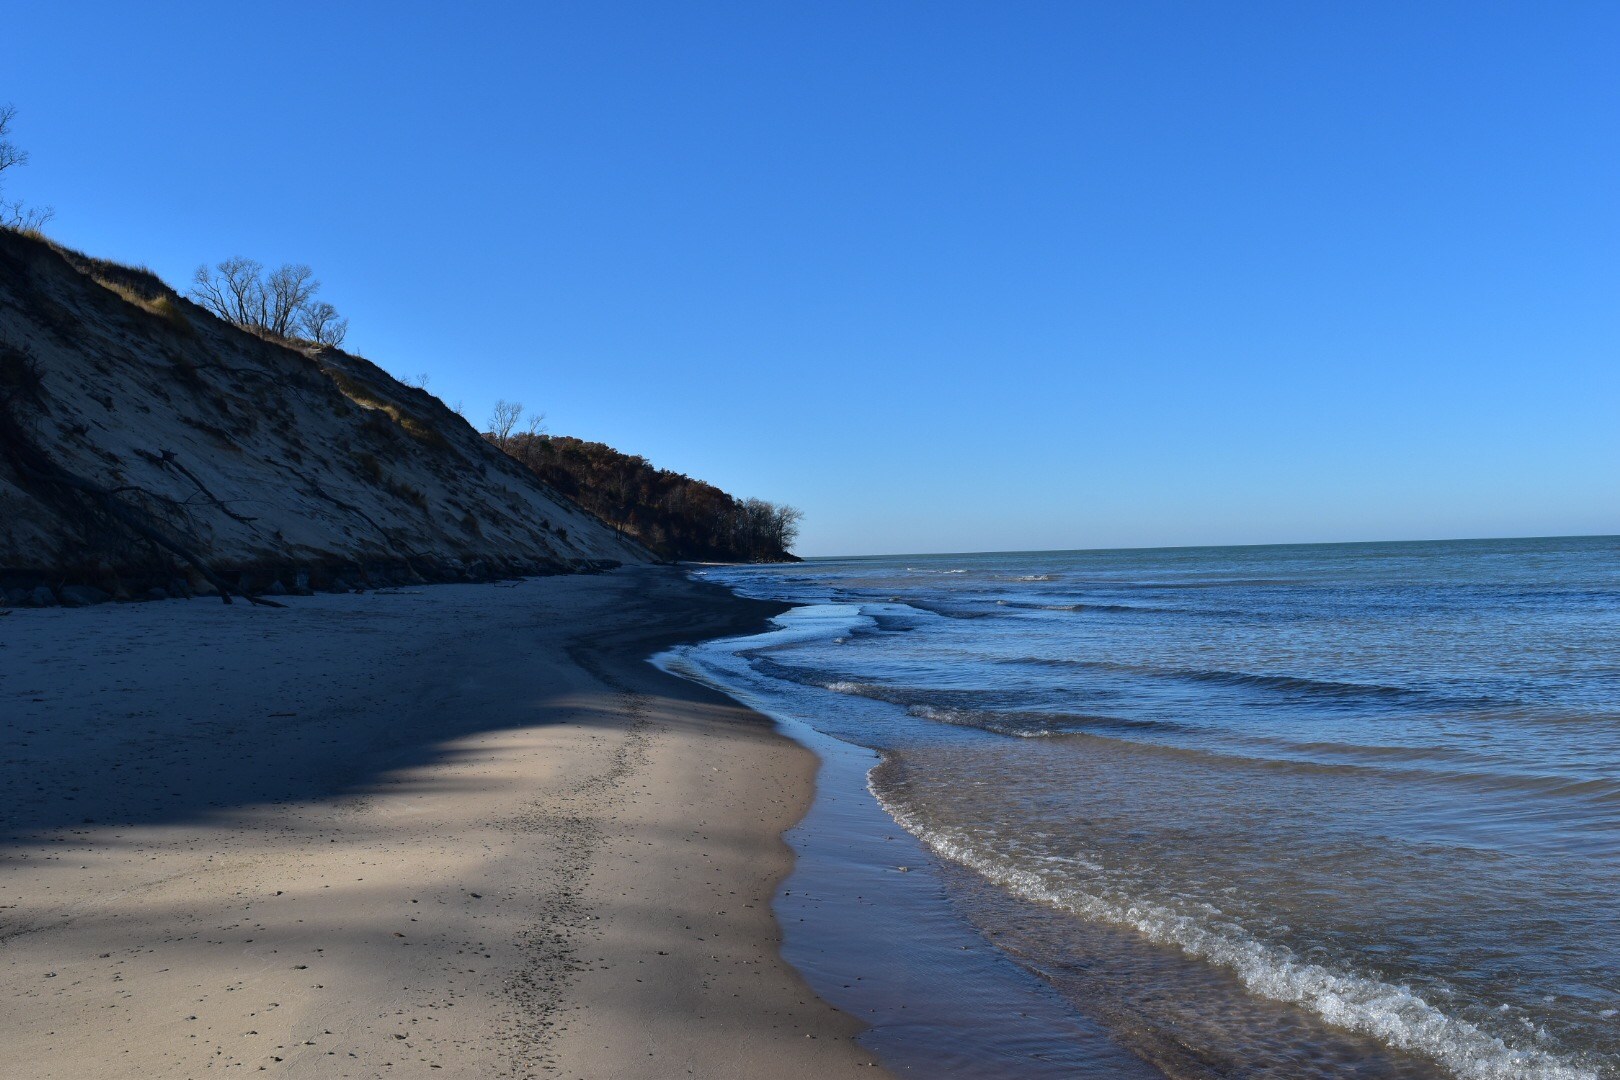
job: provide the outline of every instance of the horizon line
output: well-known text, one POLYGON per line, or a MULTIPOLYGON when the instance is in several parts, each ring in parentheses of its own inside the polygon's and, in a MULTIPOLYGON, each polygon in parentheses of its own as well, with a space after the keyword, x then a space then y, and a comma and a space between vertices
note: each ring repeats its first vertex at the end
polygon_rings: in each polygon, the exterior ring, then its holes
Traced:
POLYGON ((1557 534, 1517 536, 1436 537, 1432 538, 1218 544, 1193 544, 1153 545, 1076 548, 998 549, 963 551, 903 552, 799 556, 803 561, 820 560, 899 558, 971 557, 980 556, 1204 550, 1406 544, 1465 543, 1520 540, 1620 540, 1620 533, 1600 533, 1596 534, 1557 534))

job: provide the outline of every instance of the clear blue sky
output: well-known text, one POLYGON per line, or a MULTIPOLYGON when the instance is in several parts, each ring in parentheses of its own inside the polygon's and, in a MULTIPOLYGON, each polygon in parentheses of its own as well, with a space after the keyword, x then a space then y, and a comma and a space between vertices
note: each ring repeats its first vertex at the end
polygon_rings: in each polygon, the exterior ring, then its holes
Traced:
POLYGON ((16 5, 8 11, 0 96, 20 109, 13 136, 34 155, 6 192, 57 207, 52 234, 91 253, 147 264, 177 284, 200 262, 234 254, 314 265, 328 298, 353 319, 349 346, 482 418, 500 396, 544 410, 551 431, 598 439, 739 493, 795 503, 807 512, 801 552, 813 554, 1620 532, 1620 5, 1605 3, 862 3, 16 5))

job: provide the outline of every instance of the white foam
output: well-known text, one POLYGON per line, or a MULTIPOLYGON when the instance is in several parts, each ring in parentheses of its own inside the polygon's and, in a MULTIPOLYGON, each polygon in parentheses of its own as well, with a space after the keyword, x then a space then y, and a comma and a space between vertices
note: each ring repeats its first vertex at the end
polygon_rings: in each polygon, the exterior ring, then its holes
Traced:
POLYGON ((1600 1074, 1541 1049, 1513 1047, 1470 1022, 1449 1016, 1407 988, 1301 961, 1285 948, 1264 944, 1230 923, 1216 927, 1196 917, 1153 903, 1090 894, 1057 871, 1024 868, 978 847, 958 830, 930 827, 879 791, 869 778, 869 790, 896 821, 940 855, 969 868, 1014 893, 1086 917, 1132 928, 1155 943, 1179 947, 1183 952, 1233 970, 1248 989, 1262 996, 1306 1007, 1336 1026, 1374 1036, 1394 1048, 1427 1056, 1465 1080, 1600 1080, 1600 1074))
POLYGON ((1046 738, 1058 733, 1047 729, 1021 727, 996 721, 991 715, 983 713, 971 713, 949 708, 918 704, 907 707, 908 714, 917 718, 960 726, 975 727, 995 733, 1022 738, 1046 738))

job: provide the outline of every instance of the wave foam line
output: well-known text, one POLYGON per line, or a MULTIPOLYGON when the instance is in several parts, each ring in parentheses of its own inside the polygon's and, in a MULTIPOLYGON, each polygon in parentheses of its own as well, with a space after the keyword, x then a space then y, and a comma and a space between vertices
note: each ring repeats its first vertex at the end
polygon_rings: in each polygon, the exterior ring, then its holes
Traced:
POLYGON ((1264 944, 1235 927, 1215 929, 1159 905, 1133 901, 1112 901, 1086 892, 1052 874, 1015 867, 975 848, 958 830, 930 828, 881 793, 868 775, 868 789, 894 820, 940 856, 967 867, 1016 894, 1085 917, 1131 928, 1158 944, 1178 947, 1185 953, 1232 970, 1250 991, 1264 997, 1305 1007, 1336 1026, 1372 1036, 1397 1049, 1425 1055, 1465 1080, 1601 1080, 1600 1075, 1543 1050, 1514 1048, 1471 1023, 1447 1015, 1408 989, 1367 977, 1337 973, 1319 965, 1299 961, 1288 950, 1264 944))

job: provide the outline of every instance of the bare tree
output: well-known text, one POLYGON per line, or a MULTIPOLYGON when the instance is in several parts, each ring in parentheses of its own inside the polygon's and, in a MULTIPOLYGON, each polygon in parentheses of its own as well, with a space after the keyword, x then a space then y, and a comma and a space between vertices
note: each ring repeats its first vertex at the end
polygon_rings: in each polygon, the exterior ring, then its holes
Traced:
POLYGON ((600 488, 607 498, 607 509, 616 532, 622 535, 628 525, 639 494, 639 480, 647 462, 639 457, 627 457, 617 463, 600 481, 600 488))
POLYGON ((233 257, 217 264, 212 272, 206 265, 198 266, 190 296, 218 316, 243 327, 263 328, 264 305, 263 301, 262 264, 250 259, 233 257))
POLYGON ((320 345, 337 347, 344 341, 348 326, 348 319, 339 316, 335 308, 325 301, 317 301, 309 304, 301 314, 299 325, 303 338, 320 345))
POLYGON ((286 264, 266 275, 263 265, 252 259, 234 257, 216 264, 214 268, 198 266, 189 296, 218 316, 246 329, 286 338, 301 336, 317 345, 338 346, 346 335, 348 320, 340 317, 331 304, 313 299, 320 286, 308 265, 286 264))
MULTIPOLYGON (((27 164, 28 154, 7 140, 0 142, 0 173, 11 167, 27 164)), ((11 124, 15 117, 17 110, 13 104, 0 105, 0 141, 9 134, 11 124)))
POLYGON ((489 424, 491 440, 498 446, 505 446, 510 439, 513 431, 523 414, 523 405, 519 402, 510 402, 502 399, 496 402, 489 424))
POLYGON ((775 506, 773 528, 775 545, 778 551, 786 553, 797 540, 800 524, 804 515, 802 510, 788 505, 775 506))
POLYGON ((300 264, 285 264, 268 275, 265 284, 265 328, 280 337, 291 337, 319 286, 310 267, 300 264))
POLYGON ((508 455, 531 469, 538 469, 543 455, 543 448, 547 438, 544 425, 545 414, 537 412, 529 415, 526 423, 520 428, 524 413, 522 404, 502 399, 496 403, 484 438, 508 455))
MULTIPOLYGON (((9 202, 0 199, 0 225, 21 230, 37 230, 54 217, 54 210, 48 207, 27 207, 21 200, 9 202)), ((16 114, 16 108, 10 104, 0 105, 0 181, 7 169, 28 164, 29 154, 8 139, 11 124, 16 114)))

